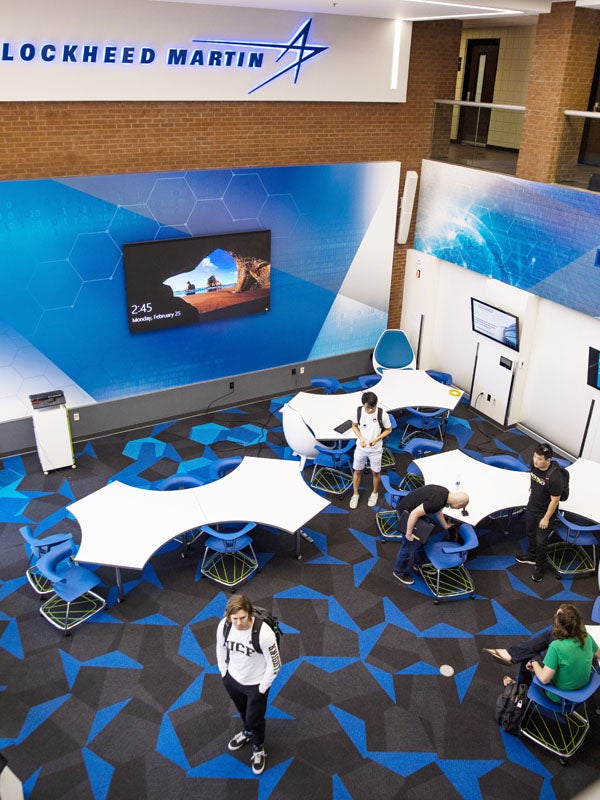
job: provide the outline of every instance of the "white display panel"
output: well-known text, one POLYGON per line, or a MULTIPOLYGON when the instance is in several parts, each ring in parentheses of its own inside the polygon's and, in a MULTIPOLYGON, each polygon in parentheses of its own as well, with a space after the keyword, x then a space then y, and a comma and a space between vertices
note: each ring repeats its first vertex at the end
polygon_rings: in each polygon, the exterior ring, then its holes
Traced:
POLYGON ((57 407, 34 410, 32 415, 37 451, 44 474, 52 470, 70 466, 74 468, 74 457, 67 409, 65 404, 57 407))

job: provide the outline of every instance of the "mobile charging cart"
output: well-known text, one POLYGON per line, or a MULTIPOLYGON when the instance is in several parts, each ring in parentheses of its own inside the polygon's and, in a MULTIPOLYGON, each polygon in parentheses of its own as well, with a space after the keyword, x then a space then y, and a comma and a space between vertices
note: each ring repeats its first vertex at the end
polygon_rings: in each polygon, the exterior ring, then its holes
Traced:
POLYGON ((56 391, 43 395, 34 395, 30 396, 33 407, 32 417, 37 451, 44 474, 56 469, 67 467, 75 468, 73 448, 68 413, 63 392, 56 391))

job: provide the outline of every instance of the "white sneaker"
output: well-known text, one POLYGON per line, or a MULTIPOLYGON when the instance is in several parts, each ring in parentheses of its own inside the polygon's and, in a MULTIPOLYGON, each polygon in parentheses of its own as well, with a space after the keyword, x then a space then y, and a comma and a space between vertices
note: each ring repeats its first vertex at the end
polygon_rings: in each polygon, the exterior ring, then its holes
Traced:
POLYGON ((350 501, 349 505, 350 509, 356 509, 358 505, 359 499, 359 495, 357 494, 353 494, 350 501))
POLYGON ((368 502, 368 506, 371 507, 375 506, 378 500, 378 494, 376 493, 372 493, 369 497, 368 502))

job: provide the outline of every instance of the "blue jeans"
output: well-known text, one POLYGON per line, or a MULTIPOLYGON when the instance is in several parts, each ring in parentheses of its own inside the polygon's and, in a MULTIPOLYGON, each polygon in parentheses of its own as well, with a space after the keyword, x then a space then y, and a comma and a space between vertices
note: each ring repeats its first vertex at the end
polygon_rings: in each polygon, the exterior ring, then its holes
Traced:
POLYGON ((405 537, 397 555, 394 566, 394 572, 401 574, 407 572, 409 563, 412 560, 414 566, 421 567, 425 560, 425 552, 422 543, 418 540, 408 541, 405 537))

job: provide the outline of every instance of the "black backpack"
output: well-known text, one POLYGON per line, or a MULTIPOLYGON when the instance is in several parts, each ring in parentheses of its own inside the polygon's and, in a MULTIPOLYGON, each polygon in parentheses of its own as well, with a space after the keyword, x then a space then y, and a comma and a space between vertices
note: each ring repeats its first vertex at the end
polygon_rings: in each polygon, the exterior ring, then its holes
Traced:
MULTIPOLYGON (((382 416, 383 412, 382 408, 379 405, 377 408, 377 420, 381 431, 383 432, 384 428, 382 416)), ((357 407, 357 423, 360 427, 361 414, 363 410, 362 406, 357 407)))
POLYGON ((561 476, 562 484, 562 488, 560 496, 560 501, 566 501, 569 496, 569 485, 570 475, 567 469, 559 465, 556 461, 552 461, 547 473, 547 478, 545 479, 549 482, 554 473, 559 472, 561 476))
MULTIPOLYGON (((276 638, 278 649, 279 649, 281 637, 283 633, 280 628, 278 618, 265 608, 258 606, 253 606, 253 623, 251 636, 252 646, 256 653, 262 653, 259 636, 262 624, 265 623, 273 630, 276 638)), ((224 644, 226 645, 229 634, 232 624, 229 620, 226 620, 223 628, 224 644)), ((229 661, 229 650, 227 650, 227 661, 229 661)))
POLYGON ((503 730, 508 733, 514 735, 519 735, 521 730, 521 722, 522 716, 527 705, 527 698, 528 686, 524 684, 511 683, 503 688, 502 692, 497 699, 495 709, 495 719, 503 730))

